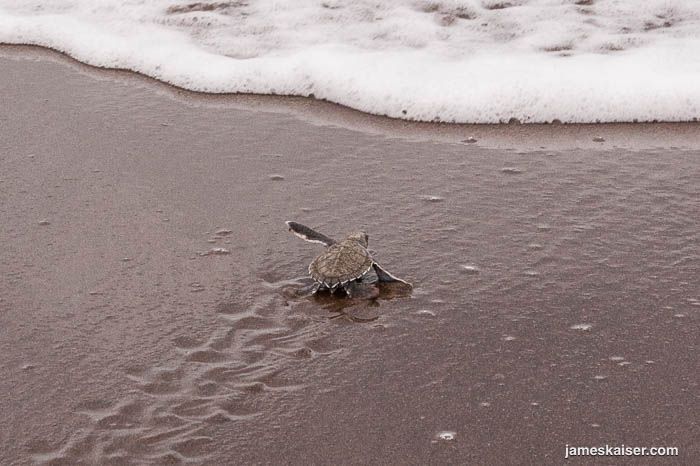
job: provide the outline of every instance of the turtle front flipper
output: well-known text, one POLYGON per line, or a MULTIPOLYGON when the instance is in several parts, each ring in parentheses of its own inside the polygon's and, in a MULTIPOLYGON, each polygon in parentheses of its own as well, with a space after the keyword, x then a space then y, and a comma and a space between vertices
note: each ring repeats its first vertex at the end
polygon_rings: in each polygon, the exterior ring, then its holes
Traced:
POLYGON ((286 221, 286 223, 289 228, 294 234, 307 241, 311 242, 320 243, 329 246, 337 242, 336 241, 304 225, 291 221, 286 221))
POLYGON ((379 296, 379 290, 374 283, 366 283, 359 281, 355 280, 350 282, 345 285, 345 290, 347 294, 350 298, 369 299, 375 298, 379 296))
POLYGON ((376 272, 379 281, 388 282, 398 282, 403 283, 407 285, 412 286, 411 284, 399 278, 394 276, 384 269, 378 264, 374 261, 373 266, 376 272))
POLYGON ((320 283, 315 283, 302 287, 295 289, 295 297, 307 297, 316 294, 320 288, 320 283))

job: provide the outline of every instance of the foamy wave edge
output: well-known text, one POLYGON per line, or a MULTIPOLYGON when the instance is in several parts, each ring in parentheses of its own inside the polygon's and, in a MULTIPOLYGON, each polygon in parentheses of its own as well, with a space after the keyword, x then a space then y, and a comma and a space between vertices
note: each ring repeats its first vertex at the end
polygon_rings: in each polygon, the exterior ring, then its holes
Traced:
POLYGON ((130 70, 187 90, 209 93, 242 93, 314 97, 372 114, 414 121, 490 124, 516 120, 523 123, 674 122, 697 121, 700 113, 700 63, 695 58, 700 48, 700 41, 680 42, 671 38, 648 47, 609 55, 593 54, 565 57, 534 53, 527 54, 477 55, 461 61, 449 61, 420 50, 364 51, 338 45, 317 46, 278 56, 238 59, 215 54, 202 49, 183 34, 172 30, 130 26, 124 36, 63 15, 14 16, 0 10, 0 44, 41 46, 62 52, 86 64, 98 67, 130 70))

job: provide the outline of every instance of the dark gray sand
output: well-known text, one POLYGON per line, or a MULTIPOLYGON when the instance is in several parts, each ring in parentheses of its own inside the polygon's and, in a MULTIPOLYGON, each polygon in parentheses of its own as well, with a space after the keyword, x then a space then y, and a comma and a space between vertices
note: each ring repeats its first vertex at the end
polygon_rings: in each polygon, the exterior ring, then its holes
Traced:
POLYGON ((680 457, 660 459, 582 457, 568 460, 580 464, 694 464, 700 456, 700 142, 698 125, 453 127, 395 122, 300 99, 216 98, 185 93, 131 74, 90 69, 51 53, 7 48, 0 55, 0 331, 0 464, 254 464, 563 464, 566 446, 678 447, 680 457), (300 221, 336 238, 359 228, 365 228, 383 266, 416 285, 410 297, 385 290, 376 302, 289 297, 289 289, 300 284, 320 246, 302 242, 284 228, 287 219, 300 221), (376 312, 375 321, 351 318, 376 312))

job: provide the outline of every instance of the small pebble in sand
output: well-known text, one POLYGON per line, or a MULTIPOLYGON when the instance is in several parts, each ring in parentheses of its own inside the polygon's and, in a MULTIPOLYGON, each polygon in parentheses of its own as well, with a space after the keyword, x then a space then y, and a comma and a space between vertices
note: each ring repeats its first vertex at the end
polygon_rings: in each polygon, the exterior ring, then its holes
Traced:
POLYGON ((462 272, 468 275, 475 275, 480 273, 480 271, 477 266, 469 265, 462 265, 461 268, 462 272))
POLYGON ((285 179, 284 176, 278 174, 274 174, 269 176, 269 179, 275 181, 281 181, 285 179))
POLYGON ((583 323, 581 324, 576 324, 571 326, 570 329, 575 330, 585 331, 589 331, 592 327, 592 325, 591 324, 587 324, 583 323))
POLYGON ((232 230, 223 228, 218 230, 215 233, 216 236, 227 236, 232 234, 233 232, 232 230))
POLYGON ((522 173, 522 170, 519 169, 515 167, 505 167, 501 169, 501 173, 513 175, 522 173))
POLYGON ((225 248, 213 248, 206 252, 201 252, 197 253, 201 256, 218 255, 226 255, 231 254, 229 250, 225 248))
POLYGON ((456 440, 456 432, 452 431, 442 431, 444 432, 439 432, 437 435, 437 440, 448 443, 453 442, 456 440))
POLYGON ((22 366, 22 370, 27 370, 34 369, 36 366, 33 364, 26 364, 22 366))
POLYGON ((594 379, 597 380, 603 380, 607 378, 607 376, 601 375, 598 375, 594 376, 594 379))
POLYGON ((600 142, 598 143, 605 142, 605 139, 599 136, 595 137, 593 139, 594 142, 600 142))
POLYGON ((428 195, 422 195, 424 196, 420 196, 420 197, 423 201, 430 202, 441 202, 445 199, 443 197, 428 195))
POLYGON ((434 312, 429 310, 424 309, 422 310, 416 311, 415 314, 417 315, 429 317, 434 317, 435 315, 435 313, 434 312))
POLYGON ((303 347, 293 352, 293 354, 298 357, 301 358, 310 358, 313 356, 313 352, 310 348, 306 347, 303 347))
POLYGON ((47 220, 45 219, 40 221, 37 223, 41 226, 45 226, 50 225, 50 222, 47 220))
POLYGON ((462 140, 463 143, 472 144, 477 142, 477 139, 471 136, 466 139, 462 140))
POLYGON ((204 291, 205 287, 201 284, 197 282, 195 282, 190 284, 191 290, 192 293, 204 291))

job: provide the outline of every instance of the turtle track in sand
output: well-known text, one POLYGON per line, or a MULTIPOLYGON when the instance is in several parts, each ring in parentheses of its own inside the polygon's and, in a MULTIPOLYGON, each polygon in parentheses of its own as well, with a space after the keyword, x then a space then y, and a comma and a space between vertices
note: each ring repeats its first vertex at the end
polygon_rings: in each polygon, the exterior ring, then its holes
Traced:
POLYGON ((108 464, 206 462, 216 442, 224 438, 239 445, 250 440, 250 431, 245 422, 262 415, 274 420, 295 414, 288 411, 289 401, 305 384, 304 370, 314 358, 338 354, 340 348, 334 340, 328 315, 303 309, 299 312, 290 312, 290 307, 311 305, 307 301, 289 302, 278 291, 285 283, 263 283, 259 287, 238 285, 231 298, 220 303, 217 310, 219 324, 209 337, 201 338, 181 334, 171 340, 173 346, 164 350, 173 353, 166 364, 150 367, 134 366, 125 368, 126 375, 135 387, 115 403, 98 400, 80 401, 75 408, 89 419, 86 425, 57 447, 32 443, 27 446, 32 458, 39 463, 60 464, 77 464, 82 462, 108 464), (240 428, 232 427, 230 423, 240 423, 240 428), (247 295, 241 293, 242 289, 249 290, 247 295))

